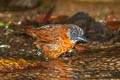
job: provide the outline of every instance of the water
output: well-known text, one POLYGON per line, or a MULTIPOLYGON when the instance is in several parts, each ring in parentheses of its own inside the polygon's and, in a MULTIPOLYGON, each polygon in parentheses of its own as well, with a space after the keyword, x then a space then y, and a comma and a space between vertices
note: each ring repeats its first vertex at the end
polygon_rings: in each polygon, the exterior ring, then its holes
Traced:
POLYGON ((72 80, 89 79, 105 79, 120 78, 120 55, 119 50, 120 52, 120 47, 116 47, 118 48, 104 49, 90 50, 80 53, 82 52, 79 52, 75 55, 71 57, 62 59, 55 60, 51 60, 47 62, 46 61, 42 61, 39 65, 39 68, 30 69, 18 71, 10 73, 4 73, 0 74, 0 79, 3 80, 19 80, 23 79, 28 80, 72 80))

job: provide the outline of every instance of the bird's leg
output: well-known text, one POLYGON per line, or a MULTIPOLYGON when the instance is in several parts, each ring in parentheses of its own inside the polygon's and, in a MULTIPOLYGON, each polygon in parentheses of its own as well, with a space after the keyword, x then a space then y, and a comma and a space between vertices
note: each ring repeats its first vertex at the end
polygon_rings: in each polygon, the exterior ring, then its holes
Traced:
POLYGON ((75 50, 73 49, 68 50, 70 51, 64 52, 63 56, 65 57, 69 57, 72 56, 72 52, 75 50))
POLYGON ((69 50, 67 55, 68 57, 72 56, 72 54, 74 50, 73 48, 69 50))
POLYGON ((71 49, 67 52, 72 53, 74 49, 71 49))
POLYGON ((41 52, 39 48, 37 51, 37 55, 40 56, 40 59, 46 61, 48 61, 48 57, 44 57, 41 52))
POLYGON ((40 49, 37 50, 37 55, 40 56, 42 56, 42 52, 41 54, 40 49))

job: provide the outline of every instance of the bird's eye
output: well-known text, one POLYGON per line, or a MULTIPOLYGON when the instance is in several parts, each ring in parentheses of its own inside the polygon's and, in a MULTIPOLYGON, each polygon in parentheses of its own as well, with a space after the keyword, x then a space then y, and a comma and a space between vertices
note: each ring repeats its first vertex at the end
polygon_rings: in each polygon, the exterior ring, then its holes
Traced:
POLYGON ((72 34, 77 34, 74 32, 72 32, 72 34))

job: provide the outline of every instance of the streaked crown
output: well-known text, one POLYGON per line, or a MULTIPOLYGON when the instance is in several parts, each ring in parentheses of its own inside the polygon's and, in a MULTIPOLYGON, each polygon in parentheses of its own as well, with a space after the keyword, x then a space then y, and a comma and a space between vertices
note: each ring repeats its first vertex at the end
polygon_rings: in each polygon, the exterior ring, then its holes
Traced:
POLYGON ((74 25, 74 26, 68 29, 68 33, 67 33, 71 41, 74 43, 78 41, 83 41, 87 42, 86 37, 85 39, 83 29, 76 25, 74 25))

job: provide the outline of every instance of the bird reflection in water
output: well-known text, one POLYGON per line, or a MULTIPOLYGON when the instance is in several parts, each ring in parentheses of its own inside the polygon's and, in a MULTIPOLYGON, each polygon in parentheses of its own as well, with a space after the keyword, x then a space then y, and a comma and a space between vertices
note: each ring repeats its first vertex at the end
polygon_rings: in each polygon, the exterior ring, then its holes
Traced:
POLYGON ((72 70, 71 64, 70 66, 67 62, 60 60, 51 60, 49 61, 44 63, 43 66, 47 67, 41 71, 43 72, 40 74, 44 74, 45 78, 48 77, 49 80, 72 80, 74 76, 74 74, 73 76, 74 72, 72 70))

